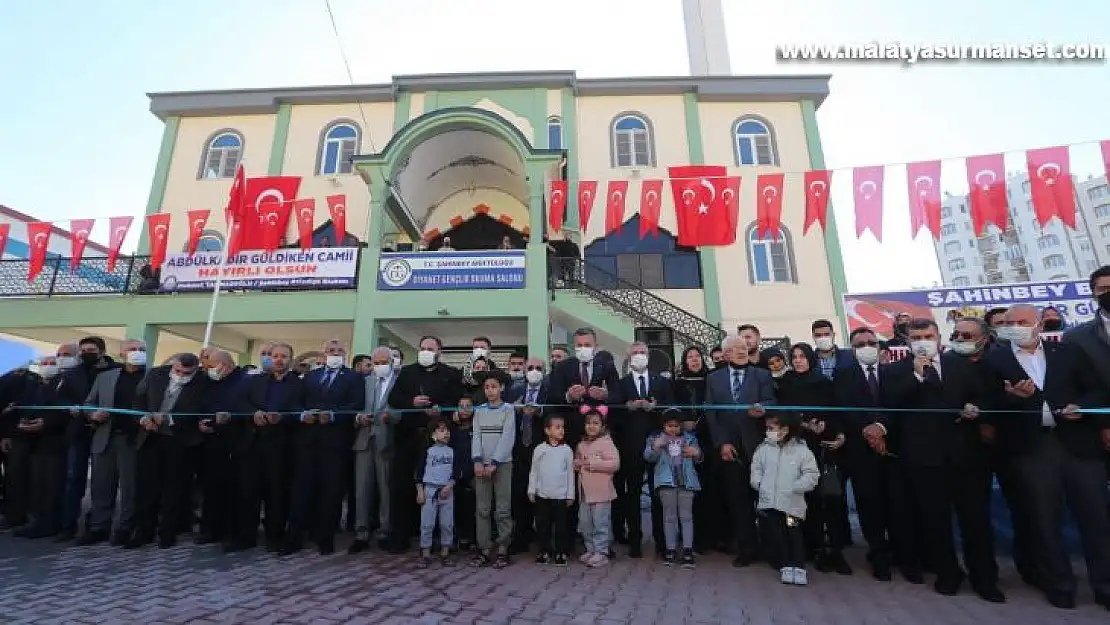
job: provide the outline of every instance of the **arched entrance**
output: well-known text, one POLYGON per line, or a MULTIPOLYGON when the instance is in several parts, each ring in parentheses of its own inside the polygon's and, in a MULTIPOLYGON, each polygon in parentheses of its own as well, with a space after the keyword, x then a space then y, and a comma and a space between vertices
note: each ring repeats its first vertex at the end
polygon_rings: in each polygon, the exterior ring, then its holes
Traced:
POLYGON ((508 237, 513 249, 523 249, 527 241, 523 234, 502 220, 495 219, 486 214, 476 214, 475 216, 454 226, 449 230, 435 235, 427 241, 428 248, 432 250, 440 249, 444 244, 444 239, 450 239, 451 248, 457 250, 485 250, 496 249, 500 247, 505 237, 508 237))

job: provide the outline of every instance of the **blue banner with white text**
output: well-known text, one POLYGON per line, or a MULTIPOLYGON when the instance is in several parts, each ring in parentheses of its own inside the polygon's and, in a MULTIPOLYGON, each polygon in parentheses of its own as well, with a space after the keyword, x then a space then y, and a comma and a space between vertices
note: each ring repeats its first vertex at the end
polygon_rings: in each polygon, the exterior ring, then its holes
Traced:
POLYGON ((524 289, 526 266, 524 250, 485 250, 481 251, 436 251, 404 253, 382 253, 379 266, 378 285, 379 290, 458 290, 524 289))

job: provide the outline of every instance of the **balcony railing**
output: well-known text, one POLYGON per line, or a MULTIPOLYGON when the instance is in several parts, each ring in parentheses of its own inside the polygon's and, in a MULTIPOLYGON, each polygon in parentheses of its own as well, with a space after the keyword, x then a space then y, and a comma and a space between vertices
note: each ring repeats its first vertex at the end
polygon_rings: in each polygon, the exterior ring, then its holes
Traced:
MULTIPOLYGON (((106 257, 84 257, 75 271, 70 269, 70 258, 54 256, 47 259, 40 274, 32 281, 27 280, 30 260, 0 260, 0 297, 44 297, 67 296, 122 295, 170 295, 174 293, 159 291, 160 283, 158 273, 150 271, 149 256, 120 256, 113 270, 109 271, 106 257)), ((356 287, 287 286, 289 287, 250 289, 259 292, 346 290, 356 287)), ((224 291, 241 289, 224 289, 224 291)))

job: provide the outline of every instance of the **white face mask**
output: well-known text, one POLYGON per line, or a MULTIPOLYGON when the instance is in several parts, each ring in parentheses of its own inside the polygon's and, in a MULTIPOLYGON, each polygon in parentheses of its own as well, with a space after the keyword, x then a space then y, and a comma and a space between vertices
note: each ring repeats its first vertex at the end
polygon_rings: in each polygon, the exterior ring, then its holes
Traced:
POLYGON ((540 371, 534 370, 526 372, 525 376, 528 383, 534 386, 540 384, 544 376, 544 374, 540 371))
POLYGON ((788 370, 784 368, 784 369, 777 371, 772 372, 772 376, 775 378, 780 378, 784 376, 787 371, 788 370))
POLYGON ((932 358, 936 356, 938 349, 937 345, 935 341, 921 340, 919 341, 912 341, 910 344, 910 350, 915 356, 928 358, 932 358))
POLYGON ((834 345, 834 341, 832 337, 821 336, 815 339, 815 345, 816 349, 821 351, 825 351, 833 349, 834 345))
POLYGON ((223 375, 220 369, 216 368, 210 368, 206 370, 209 378, 214 381, 218 381, 222 379, 223 375))
POLYGON ((974 354, 979 351, 979 347, 977 343, 973 341, 953 341, 949 343, 949 348, 958 355, 968 356, 974 354))
POLYGON ((434 365, 436 360, 436 352, 429 350, 422 350, 418 353, 417 360, 419 365, 423 367, 430 367, 434 365))
POLYGON ((147 353, 144 351, 130 351, 125 354, 125 361, 128 365, 141 367, 147 365, 147 353))
POLYGON ((878 362, 879 350, 876 346, 862 346, 854 349, 857 360, 864 365, 873 365, 878 362))
POLYGON ((485 358, 488 354, 488 349, 480 347, 474 347, 472 353, 472 354, 475 359, 480 358, 485 358))
POLYGON ((594 356, 594 347, 575 347, 575 358, 580 362, 588 363, 591 362, 594 356))
POLYGON ((1020 346, 1024 346, 1029 345, 1035 342, 1036 336, 1035 328, 1022 326, 1001 326, 998 330, 998 338, 1007 340, 1020 346))
POLYGON ((637 353, 630 356, 630 365, 634 371, 644 371, 648 365, 648 356, 645 354, 637 353))
POLYGON ((179 385, 183 385, 188 383, 193 380, 193 375, 186 376, 182 376, 177 374, 171 373, 170 378, 172 382, 179 385))
POLYGON ((59 374, 59 367, 56 365, 32 365, 30 368, 31 371, 36 373, 44 378, 52 378, 59 374))
POLYGON ((340 355, 327 355, 326 358, 326 362, 325 366, 329 369, 337 369, 342 367, 344 363, 344 356, 340 355))
POLYGON ((773 443, 778 443, 782 441, 784 433, 780 430, 766 430, 766 439, 773 443))
POLYGON ((510 378, 515 381, 516 380, 520 380, 524 378, 524 372, 519 370, 514 370, 509 372, 510 378))
POLYGON ((380 378, 384 378, 389 376, 394 368, 389 364, 375 364, 373 367, 373 371, 376 376, 380 378))
POLYGON ((66 370, 71 369, 77 366, 78 362, 77 358, 69 356, 62 356, 57 358, 57 367, 62 370, 66 370))
POLYGON ((402 367, 403 360, 399 357, 396 357, 392 358, 392 364, 393 368, 398 369, 402 367))

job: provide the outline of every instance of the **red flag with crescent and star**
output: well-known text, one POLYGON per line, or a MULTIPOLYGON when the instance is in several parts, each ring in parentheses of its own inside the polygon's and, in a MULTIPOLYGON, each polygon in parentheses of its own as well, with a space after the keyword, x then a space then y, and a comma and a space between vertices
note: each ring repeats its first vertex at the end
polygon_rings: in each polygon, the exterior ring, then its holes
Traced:
POLYGON ((970 196, 969 200, 971 216, 975 235, 980 236, 988 223, 992 223, 1002 230, 1006 230, 1008 223, 1008 205, 1006 190, 1004 155, 1000 153, 966 158, 966 167, 970 196))
POLYGON ((2 259, 3 255, 10 233, 10 223, 2 223, 0 226, 0 259, 2 259))
POLYGON ((187 214, 189 225, 189 234, 187 250, 190 255, 195 254, 201 236, 210 216, 210 211, 206 209, 189 210, 187 214))
POLYGON ((865 231, 870 230, 878 242, 882 240, 883 192, 884 166, 880 166, 856 167, 853 172, 853 183, 855 210, 855 221, 857 237, 861 237, 865 231))
POLYGON ((120 251, 126 237, 133 222, 133 217, 129 216, 111 217, 109 221, 109 249, 107 259, 107 272, 113 272, 116 266, 120 251))
POLYGON ((293 206, 293 212, 296 217, 298 231, 298 235, 301 248, 306 250, 312 248, 312 239, 315 214, 315 198, 302 198, 294 201, 293 206))
POLYGON ((628 180, 609 180, 607 188, 606 219, 605 226, 605 234, 607 235, 620 229, 623 223, 624 219, 626 200, 629 184, 628 180))
POLYGON ((668 172, 676 212, 678 245, 694 247, 713 246, 728 246, 736 241, 736 224, 731 222, 726 198, 727 180, 727 168, 723 166, 702 165, 670 166, 668 172))
POLYGON ((301 176, 268 176, 246 179, 244 199, 246 216, 239 234, 241 245, 239 249, 248 250, 265 249, 266 233, 275 219, 280 219, 281 212, 280 207, 284 205, 291 206, 297 195, 301 181, 301 176))
POLYGON ((641 195, 639 213, 640 222, 639 227, 639 236, 642 240, 649 233, 654 237, 658 237, 658 231, 662 202, 663 180, 659 179, 642 180, 641 187, 641 195))
POLYGON ((804 176, 805 196, 805 216, 803 230, 803 236, 807 233, 810 227, 815 223, 819 224, 823 232, 826 228, 831 172, 827 170, 814 170, 805 172, 804 176))
POLYGON ((70 221, 71 256, 70 261, 71 272, 75 272, 79 266, 90 234, 95 224, 95 219, 75 219, 70 221))
POLYGON ((1073 182, 1071 177, 1069 148, 1065 146, 1058 146, 1031 150, 1027 151, 1027 163, 1032 201, 1038 222, 1042 228, 1054 217, 1058 217, 1063 223, 1074 230, 1076 226, 1076 208, 1073 182))
POLYGON ((267 215, 267 221, 263 224, 264 234, 263 247, 264 251, 271 252, 275 251, 281 244, 282 239, 288 228, 288 224, 292 210, 292 204, 288 202, 275 205, 275 211, 267 215))
POLYGON ((774 240, 778 239, 781 228, 781 221, 783 197, 784 173, 762 174, 757 177, 757 233, 761 238, 769 236, 774 240))
POLYGON ((566 212, 568 185, 567 180, 552 180, 550 184, 550 192, 548 204, 548 224, 552 232, 558 232, 562 227, 566 212))
POLYGON ((326 198, 331 220, 334 228, 334 246, 342 246, 347 233, 346 228, 346 215, 347 203, 345 194, 328 195, 326 198))
POLYGON ((170 226, 171 214, 167 213, 155 213, 147 216, 147 223, 150 240, 150 265, 155 270, 159 269, 165 260, 167 250, 169 227, 170 226))
POLYGON ((28 241, 29 247, 28 282, 33 282, 40 274, 44 266, 51 232, 53 226, 51 222, 32 222, 27 224, 28 241))
POLYGON ((582 232, 586 232, 596 196, 598 185, 597 180, 579 180, 577 187, 577 202, 580 226, 582 232))
POLYGON ((740 206, 740 196, 741 176, 727 176, 724 181, 724 188, 721 192, 721 198, 724 203, 729 222, 729 229, 734 232, 739 222, 740 206))
POLYGON ((933 236, 934 240, 938 240, 940 236, 941 204, 941 160, 907 163, 908 194, 911 228, 911 238, 916 238, 922 227, 927 227, 933 236))

